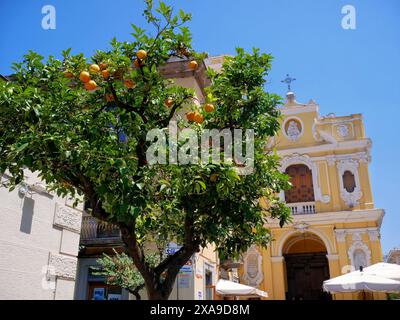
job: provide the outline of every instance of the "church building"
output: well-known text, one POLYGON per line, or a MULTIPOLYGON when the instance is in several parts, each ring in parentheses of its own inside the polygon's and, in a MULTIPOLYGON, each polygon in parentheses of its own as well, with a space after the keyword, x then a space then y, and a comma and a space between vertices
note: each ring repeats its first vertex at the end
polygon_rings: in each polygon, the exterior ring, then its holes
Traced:
MULTIPOLYGON (((370 161, 371 140, 366 137, 361 113, 338 117, 332 113, 322 117, 319 112, 319 105, 312 100, 305 104, 297 102, 294 94, 290 89, 290 83, 293 79, 289 77, 282 82, 289 82, 289 91, 286 96, 286 103, 281 107, 282 117, 281 129, 276 136, 269 141, 267 153, 276 149, 281 158, 281 170, 289 175, 293 187, 280 195, 292 212, 293 219, 292 223, 281 228, 278 221, 270 220, 267 226, 272 230, 273 240, 266 250, 253 245, 243 258, 243 265, 240 270, 241 282, 268 292, 268 299, 277 300, 340 299, 359 299, 359 294, 345 293, 330 295, 322 290, 323 281, 366 266, 383 261, 380 240, 380 229, 385 210, 374 207, 368 168, 370 161)), ((374 293, 369 299, 384 299, 385 295, 381 293, 374 293)))

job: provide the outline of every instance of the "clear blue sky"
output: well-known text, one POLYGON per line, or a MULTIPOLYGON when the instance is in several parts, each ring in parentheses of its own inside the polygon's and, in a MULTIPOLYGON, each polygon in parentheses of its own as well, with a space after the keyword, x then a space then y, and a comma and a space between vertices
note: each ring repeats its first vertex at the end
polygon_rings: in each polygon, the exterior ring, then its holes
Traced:
MULTIPOLYGON (((240 46, 248 50, 255 46, 273 54, 275 58, 267 89, 285 95, 285 87, 280 82, 287 72, 298 79, 293 86, 299 101, 306 102, 313 97, 320 105, 322 114, 333 112, 339 115, 363 113, 367 135, 373 140, 372 159, 370 172, 376 207, 386 209, 382 232, 382 243, 385 254, 392 246, 400 246, 400 205, 395 201, 400 200, 400 171, 397 167, 400 157, 399 144, 400 134, 400 0, 326 0, 322 1, 308 0, 283 0, 278 1, 254 0, 178 0, 169 2, 194 14, 191 24, 195 48, 200 51, 208 51, 211 55, 234 53, 235 47, 240 46), (356 9, 356 30, 345 30, 341 28, 341 7, 351 3, 356 9)), ((11 63, 20 60, 23 53, 31 49, 45 56, 52 55, 59 57, 61 50, 72 47, 74 53, 81 52, 90 55, 97 49, 106 49, 112 36, 129 41, 130 23, 143 24, 141 13, 144 6, 141 0, 87 0, 83 1, 35 0, 0 0, 0 74, 9 74, 11 63), (41 25, 41 7, 47 4, 55 5, 57 17, 57 30, 42 30, 41 25)))

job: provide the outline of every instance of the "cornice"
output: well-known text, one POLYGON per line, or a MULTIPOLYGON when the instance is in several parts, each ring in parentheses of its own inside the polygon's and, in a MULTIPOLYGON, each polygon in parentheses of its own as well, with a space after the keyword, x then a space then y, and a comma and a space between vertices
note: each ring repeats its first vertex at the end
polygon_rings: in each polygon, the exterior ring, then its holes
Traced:
POLYGON ((291 115, 305 113, 314 112, 318 114, 319 110, 319 106, 315 104, 305 105, 299 104, 295 104, 297 105, 291 105, 283 106, 280 110, 283 115, 291 115))
MULTIPOLYGON (((336 223, 348 223, 361 222, 376 221, 379 229, 384 215, 384 209, 369 209, 367 210, 341 211, 335 212, 326 212, 311 214, 293 215, 293 223, 286 227, 292 227, 300 222, 305 223, 311 225, 328 225, 336 223)), ((271 219, 269 223, 267 223, 267 227, 279 227, 279 220, 275 219, 271 219)), ((373 229, 372 227, 367 229, 373 229)))
POLYGON ((371 146, 371 140, 368 138, 366 138, 361 140, 357 140, 341 141, 335 144, 324 144, 312 146, 294 148, 280 149, 277 150, 278 155, 283 156, 289 155, 294 153, 303 154, 307 154, 321 152, 333 151, 353 149, 365 149, 363 148, 369 149, 371 146))

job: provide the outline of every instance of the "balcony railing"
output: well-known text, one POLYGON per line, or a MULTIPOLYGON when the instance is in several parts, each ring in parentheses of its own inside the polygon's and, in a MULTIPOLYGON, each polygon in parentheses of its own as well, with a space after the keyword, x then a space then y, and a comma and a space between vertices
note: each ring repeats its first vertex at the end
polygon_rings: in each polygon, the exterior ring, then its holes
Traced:
POLYGON ((88 215, 84 215, 82 220, 81 235, 81 241, 85 242, 89 242, 105 240, 120 240, 121 238, 120 229, 117 227, 111 224, 104 223, 93 217, 88 215))
POLYGON ((291 210, 292 215, 310 214, 314 214, 316 213, 315 206, 315 202, 305 202, 301 203, 288 203, 287 205, 291 210))

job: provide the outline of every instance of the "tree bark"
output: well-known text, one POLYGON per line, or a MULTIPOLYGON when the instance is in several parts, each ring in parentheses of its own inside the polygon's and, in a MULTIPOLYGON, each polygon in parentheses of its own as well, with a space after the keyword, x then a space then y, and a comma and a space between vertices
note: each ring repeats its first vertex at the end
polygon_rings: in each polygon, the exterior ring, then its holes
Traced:
POLYGON ((167 300, 171 293, 178 274, 181 267, 190 259, 193 254, 199 250, 200 241, 194 239, 193 226, 193 218, 187 214, 185 221, 185 239, 182 248, 174 254, 165 259, 155 268, 150 267, 145 260, 145 256, 142 248, 137 242, 134 223, 130 226, 120 223, 121 232, 123 241, 127 247, 127 252, 132 259, 136 267, 143 277, 146 290, 149 300, 167 300))

